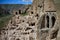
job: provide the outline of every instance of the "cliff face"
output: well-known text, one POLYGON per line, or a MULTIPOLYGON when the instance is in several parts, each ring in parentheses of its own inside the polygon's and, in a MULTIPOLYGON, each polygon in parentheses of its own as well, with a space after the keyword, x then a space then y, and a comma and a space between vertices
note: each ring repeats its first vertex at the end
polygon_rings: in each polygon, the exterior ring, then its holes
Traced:
MULTIPOLYGON (((23 39, 27 40, 31 40, 29 39, 33 40, 31 39, 36 40, 36 38, 37 34, 36 36, 37 27, 36 29, 37 22, 39 15, 38 14, 34 14, 32 13, 25 16, 20 15, 19 13, 15 13, 14 17, 12 17, 12 18, 9 22, 8 27, 7 25, 7 29, 3 30, 2 29, 2 33, 3 33, 4 30, 5 32, 4 37, 2 37, 2 40, 4 40, 5 37, 9 37, 8 38, 7 40, 19 40, 17 39, 21 40, 25 40, 23 39), (7 33, 8 33, 8 34, 7 35, 7 33)), ((0 34, 2 35, 3 35, 3 34, 0 34)))
POLYGON ((53 1, 50 0, 48 1, 48 0, 46 0, 44 1, 44 0, 34 0, 33 3, 31 6, 29 6, 29 8, 27 6, 28 10, 26 11, 26 13, 23 13, 20 11, 19 10, 15 10, 13 13, 14 16, 12 18, 9 22, 7 26, 7 27, 2 29, 1 33, 0 33, 1 35, 0 35, 0 38, 1 40, 56 40, 57 39, 58 31, 59 31, 59 18, 56 12, 55 7, 54 7, 54 4, 52 3, 53 1), (54 9, 54 10, 48 10, 48 9, 54 9), (25 15, 27 13, 27 15, 25 15), (22 14, 24 14, 24 16, 22 14), (51 4, 53 4, 51 5, 51 4), (46 7, 46 6, 48 6, 46 7), (50 3, 51 3, 51 4, 50 3), (52 6, 53 5, 53 6, 52 6), (46 10, 47 10, 47 11, 46 10))

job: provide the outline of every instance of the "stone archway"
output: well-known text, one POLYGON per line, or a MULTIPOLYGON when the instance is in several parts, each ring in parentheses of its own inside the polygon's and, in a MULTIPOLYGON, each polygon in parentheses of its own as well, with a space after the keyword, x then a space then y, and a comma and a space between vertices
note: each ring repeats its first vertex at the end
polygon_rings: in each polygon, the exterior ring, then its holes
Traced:
MULTIPOLYGON (((39 40, 50 40, 50 38, 48 39, 46 38, 50 36, 50 31, 54 26, 56 22, 56 14, 52 13, 48 13, 43 15, 42 15, 39 21, 38 26, 38 33, 39 31, 38 35, 39 33, 38 37, 40 37, 39 40)), ((57 34, 56 33, 56 35, 57 35, 57 34)))

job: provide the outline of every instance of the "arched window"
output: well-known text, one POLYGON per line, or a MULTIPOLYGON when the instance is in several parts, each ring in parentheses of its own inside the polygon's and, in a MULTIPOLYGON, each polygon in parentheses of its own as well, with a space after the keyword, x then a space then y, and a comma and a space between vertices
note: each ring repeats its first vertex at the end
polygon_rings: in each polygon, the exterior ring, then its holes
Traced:
POLYGON ((41 24, 40 29, 47 28, 52 28, 54 26, 56 19, 55 15, 51 14, 47 13, 49 14, 44 14, 41 18, 41 22, 40 26, 41 24))
POLYGON ((49 29, 49 16, 46 16, 47 22, 47 26, 49 29))
POLYGON ((57 32, 55 31, 52 36, 50 35, 50 31, 52 28, 53 27, 54 27, 56 20, 56 15, 54 14, 51 13, 53 12, 48 12, 48 13, 41 16, 38 24, 38 30, 39 34, 38 32, 39 35, 38 35, 40 38, 40 40, 46 40, 46 37, 50 36, 52 37, 49 39, 56 38, 56 36, 57 32))
POLYGON ((54 16, 52 16, 51 20, 52 18, 52 26, 54 26, 56 20, 54 16))

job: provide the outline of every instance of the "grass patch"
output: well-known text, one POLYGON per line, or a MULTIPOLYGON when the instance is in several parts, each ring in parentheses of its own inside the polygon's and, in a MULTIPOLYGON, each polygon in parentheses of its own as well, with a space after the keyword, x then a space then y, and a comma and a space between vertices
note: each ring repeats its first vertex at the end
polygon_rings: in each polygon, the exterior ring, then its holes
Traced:
POLYGON ((8 23, 12 16, 13 15, 6 15, 8 16, 1 17, 0 20, 0 28, 2 28, 8 23))
POLYGON ((23 13, 20 15, 24 16, 28 15, 28 13, 23 13))

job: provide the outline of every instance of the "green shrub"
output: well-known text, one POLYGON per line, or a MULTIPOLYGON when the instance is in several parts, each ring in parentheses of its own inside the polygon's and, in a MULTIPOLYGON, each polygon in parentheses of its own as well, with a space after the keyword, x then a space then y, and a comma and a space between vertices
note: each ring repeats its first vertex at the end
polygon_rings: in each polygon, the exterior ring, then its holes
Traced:
POLYGON ((2 28, 8 23, 12 16, 13 15, 6 15, 8 16, 1 17, 0 20, 0 28, 2 28))

